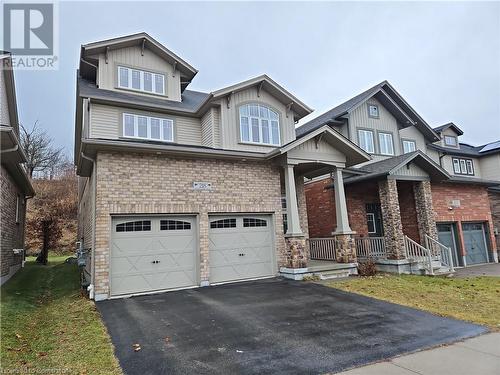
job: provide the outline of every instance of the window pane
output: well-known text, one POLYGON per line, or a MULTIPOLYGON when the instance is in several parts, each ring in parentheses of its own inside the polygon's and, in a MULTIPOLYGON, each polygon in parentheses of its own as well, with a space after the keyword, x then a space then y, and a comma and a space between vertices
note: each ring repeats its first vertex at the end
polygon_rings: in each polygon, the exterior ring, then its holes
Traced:
POLYGON ((471 160, 468 160, 466 161, 467 165, 467 173, 473 175, 474 173, 473 168, 473 164, 471 160))
POLYGON ((140 74, 141 72, 137 70, 132 70, 132 88, 135 89, 139 90, 141 88, 140 81, 140 74))
POLYGON ((160 74, 155 74, 155 92, 159 94, 164 94, 164 76, 160 74))
POLYGON ((270 118, 273 120, 279 120, 279 115, 275 112, 271 110, 269 110, 270 118))
POLYGON ((154 139, 160 139, 160 120, 155 118, 151 118, 151 138, 154 139))
POLYGON ((260 117, 263 118, 267 119, 269 116, 269 111, 266 107, 262 106, 258 107, 260 108, 260 117))
POLYGON ((250 141, 249 128, 248 117, 241 117, 240 122, 241 140, 246 142, 250 141))
POLYGON ((446 136, 444 137, 445 141, 445 144, 451 146, 455 146, 457 145, 456 138, 452 136, 446 136))
POLYGON ((262 132, 262 142, 265 143, 270 143, 269 134, 269 124, 268 120, 263 120, 265 119, 261 120, 262 132))
POLYGON ((124 122, 123 135, 126 136, 134 136, 134 116, 125 114, 124 117, 124 122))
POLYGON ((124 87, 128 87, 129 85, 129 81, 128 77, 129 71, 127 68, 119 67, 119 86, 124 87))
POLYGON ((170 120, 162 120, 163 134, 163 139, 169 141, 173 141, 173 122, 170 120))
POLYGON ((273 121, 275 120, 271 121, 271 129, 272 141, 271 143, 275 145, 279 145, 280 141, 279 136, 279 125, 278 121, 273 121))
POLYGON ((378 117, 379 113, 378 111, 378 107, 375 105, 369 105, 369 113, 370 117, 378 117))
POLYGON ((153 77, 152 73, 146 72, 143 73, 144 77, 144 90, 150 92, 154 91, 153 90, 153 84, 152 79, 153 81, 153 77))
POLYGON ((465 160, 461 159, 460 160, 460 170, 462 174, 466 174, 467 172, 465 160))
POLYGON ((372 213, 368 213, 366 214, 367 220, 368 233, 375 233, 376 231, 375 225, 374 214, 372 213))
POLYGON ((453 159, 453 163, 454 173, 460 173, 460 169, 459 160, 457 159, 453 159))
POLYGON ((259 128, 259 120, 255 118, 251 118, 252 130, 252 141, 254 142, 258 142, 260 141, 259 128))
POLYGON ((373 132, 364 130, 358 130, 359 146, 365 151, 370 153, 374 153, 374 147, 373 132))
POLYGON ((244 106, 241 106, 239 112, 240 110, 240 116, 248 116, 248 106, 246 105, 242 105, 244 106))
POLYGON ((148 138, 147 129, 147 118, 142 116, 139 116, 138 119, 138 137, 148 138))
POLYGON ((256 105, 249 105, 249 112, 250 116, 253 116, 258 117, 259 115, 259 107, 256 105))
POLYGON ((392 139, 392 135, 387 133, 379 133, 379 137, 380 151, 381 154, 389 155, 393 155, 394 153, 392 139))

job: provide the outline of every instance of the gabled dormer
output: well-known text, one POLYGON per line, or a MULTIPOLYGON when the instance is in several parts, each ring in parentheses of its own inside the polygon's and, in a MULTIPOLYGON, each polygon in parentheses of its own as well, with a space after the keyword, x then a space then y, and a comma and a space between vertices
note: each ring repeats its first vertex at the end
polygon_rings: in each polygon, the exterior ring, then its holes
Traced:
POLYGON ((460 149, 459 141, 458 137, 463 135, 463 131, 456 125, 452 122, 440 126, 433 129, 440 137, 440 141, 434 143, 444 147, 456 149, 460 149))
POLYGON ((81 46, 80 76, 96 84, 98 88, 102 89, 134 94, 180 102, 182 93, 197 73, 197 70, 181 58, 158 42, 146 33, 141 33, 87 44, 81 46))

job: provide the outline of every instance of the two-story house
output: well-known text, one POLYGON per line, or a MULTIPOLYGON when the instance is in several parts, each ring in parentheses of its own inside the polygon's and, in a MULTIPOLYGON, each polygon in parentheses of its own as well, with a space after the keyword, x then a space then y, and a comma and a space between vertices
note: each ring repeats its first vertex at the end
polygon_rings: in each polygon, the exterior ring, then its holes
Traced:
MULTIPOLYGON (((411 272, 414 259, 430 258, 428 272, 432 272, 432 258, 442 252, 443 263, 457 267, 498 260, 488 188, 500 183, 500 164, 498 144, 474 147, 459 143, 458 138, 463 132, 452 123, 434 129, 416 112, 388 82, 384 81, 299 127, 296 132, 300 136, 326 124, 342 134, 372 156, 372 160, 344 170, 344 179, 350 227, 355 234, 358 257, 375 257, 380 269, 399 272, 411 272)), ((336 227, 336 208, 332 176, 323 176, 306 182, 306 193, 310 238, 329 237, 336 227)), ((318 255, 312 252, 313 259, 318 255)))
MULTIPOLYGON (((331 173, 342 176, 342 169, 370 160, 367 153, 328 126, 321 126, 305 135, 296 136, 295 123, 313 110, 266 75, 261 76, 208 93, 187 89, 197 72, 191 65, 145 33, 82 45, 77 81, 74 154, 79 178, 79 237, 86 252, 90 295, 97 300, 127 295, 276 276, 279 271, 292 274, 307 267, 308 256, 306 243, 308 230, 303 179, 331 173)), ((349 231, 340 229, 336 234, 339 245, 339 261, 350 262, 353 249, 349 231)), ((337 195, 340 220, 348 217, 344 193, 337 195)))
POLYGON ((25 227, 26 200, 34 195, 34 190, 23 165, 26 160, 26 156, 20 143, 19 126, 14 78, 14 73, 11 67, 11 54, 0 50, 0 137, 1 181, 1 197, 0 201, 1 217, 1 223, 0 258, 1 262, 0 285, 7 281, 17 271, 22 267, 25 258, 24 249, 25 227))

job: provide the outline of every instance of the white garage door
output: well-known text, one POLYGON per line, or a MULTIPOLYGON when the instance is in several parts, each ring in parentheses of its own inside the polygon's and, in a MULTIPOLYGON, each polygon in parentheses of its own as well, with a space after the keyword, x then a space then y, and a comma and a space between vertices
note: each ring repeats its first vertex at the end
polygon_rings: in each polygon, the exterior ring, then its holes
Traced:
POLYGON ((113 218, 112 226, 110 272, 111 281, 110 288, 112 295, 128 294, 166 289, 187 287, 197 285, 196 251, 197 247, 196 221, 194 217, 161 217, 127 217, 113 218))
POLYGON ((249 215, 247 216, 211 216, 209 220, 210 282, 214 283, 232 281, 271 276, 275 275, 274 245, 271 215, 249 215))

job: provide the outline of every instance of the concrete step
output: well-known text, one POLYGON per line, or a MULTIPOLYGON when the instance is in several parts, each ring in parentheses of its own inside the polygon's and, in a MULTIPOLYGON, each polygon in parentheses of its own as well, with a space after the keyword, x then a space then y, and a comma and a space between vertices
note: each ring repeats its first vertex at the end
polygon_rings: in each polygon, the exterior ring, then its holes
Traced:
POLYGON ((320 280, 325 280, 341 278, 345 278, 349 277, 350 273, 349 270, 333 270, 331 271, 327 271, 314 273, 314 275, 315 275, 319 276, 320 280))

